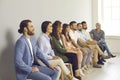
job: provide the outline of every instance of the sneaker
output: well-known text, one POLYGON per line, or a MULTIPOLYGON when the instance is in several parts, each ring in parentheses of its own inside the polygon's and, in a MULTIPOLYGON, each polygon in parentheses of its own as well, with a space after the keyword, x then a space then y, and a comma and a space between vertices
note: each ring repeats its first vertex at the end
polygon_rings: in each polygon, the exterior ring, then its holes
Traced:
POLYGON ((73 80, 80 80, 78 79, 74 77, 73 76, 73 80))
POLYGON ((104 59, 109 59, 110 57, 111 56, 102 55, 100 56, 104 59))
POLYGON ((101 66, 96 63, 94 63, 93 66, 95 68, 103 68, 101 66))
POLYGON ((85 76, 85 75, 82 70, 83 69, 79 69, 80 74, 81 76, 85 76))

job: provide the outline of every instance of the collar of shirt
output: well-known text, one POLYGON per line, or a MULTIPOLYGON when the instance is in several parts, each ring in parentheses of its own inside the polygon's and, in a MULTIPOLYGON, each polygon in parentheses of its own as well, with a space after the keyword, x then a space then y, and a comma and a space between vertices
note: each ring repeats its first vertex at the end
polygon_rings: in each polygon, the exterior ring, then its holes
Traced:
POLYGON ((49 40, 50 40, 49 36, 44 33, 43 32, 43 36, 49 40))

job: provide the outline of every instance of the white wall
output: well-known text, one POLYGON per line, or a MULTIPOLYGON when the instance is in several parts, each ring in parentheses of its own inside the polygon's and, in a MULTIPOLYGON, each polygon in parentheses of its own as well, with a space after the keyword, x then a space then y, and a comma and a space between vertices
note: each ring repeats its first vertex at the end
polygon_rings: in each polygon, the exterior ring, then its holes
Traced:
MULTIPOLYGON (((102 17, 101 10, 98 10, 102 8, 101 3, 102 3, 101 0, 92 0, 92 28, 95 28, 95 24, 98 22, 102 23, 102 17)), ((119 50, 120 46, 119 44, 120 42, 120 36, 112 37, 114 36, 106 36, 106 40, 108 45, 110 49, 113 53, 119 53, 120 52, 120 48, 119 50)), ((103 25, 102 27, 104 27, 103 25)))
POLYGON ((40 28, 41 22, 45 21, 43 20, 48 20, 52 21, 52 22, 56 20, 60 20, 60 21, 68 23, 73 20, 78 21, 76 22, 80 22, 83 20, 87 21, 90 28, 92 24, 91 11, 91 0, 0 0, 0 37, 1 37, 0 40, 0 80, 15 80, 14 65, 13 61, 14 51, 14 46, 15 42, 20 36, 17 31, 18 30, 20 21, 24 19, 30 19, 33 21, 35 28, 37 38, 40 33, 40 28))
POLYGON ((114 53, 120 53, 120 37, 118 36, 114 37, 116 36, 107 36, 106 39, 107 43, 109 46, 110 50, 114 53))

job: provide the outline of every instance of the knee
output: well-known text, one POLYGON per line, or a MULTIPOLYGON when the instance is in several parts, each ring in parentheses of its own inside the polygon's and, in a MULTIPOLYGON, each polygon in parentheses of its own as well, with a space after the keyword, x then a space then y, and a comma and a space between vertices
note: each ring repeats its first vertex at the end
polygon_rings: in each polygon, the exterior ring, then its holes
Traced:
POLYGON ((47 76, 45 80, 52 80, 52 78, 48 76, 47 76))
POLYGON ((59 73, 59 70, 54 70, 54 75, 58 76, 61 71, 61 69, 59 73))
POLYGON ((75 59, 73 58, 77 58, 77 54, 72 54, 72 58, 75 59))
POLYGON ((59 74, 61 74, 62 71, 60 67, 58 65, 57 68, 58 71, 56 72, 59 74))
POLYGON ((60 57, 59 62, 61 64, 65 63, 64 62, 60 57))

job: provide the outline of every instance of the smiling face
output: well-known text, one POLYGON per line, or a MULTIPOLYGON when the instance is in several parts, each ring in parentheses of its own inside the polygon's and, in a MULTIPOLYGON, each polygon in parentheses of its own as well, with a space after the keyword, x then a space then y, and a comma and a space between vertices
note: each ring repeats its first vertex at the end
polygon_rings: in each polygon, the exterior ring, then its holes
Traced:
POLYGON ((53 30, 52 26, 52 23, 49 23, 46 30, 47 33, 52 33, 52 28, 53 30))
POLYGON ((77 23, 73 23, 72 25, 72 29, 75 30, 77 30, 77 23))
POLYGON ((83 23, 82 26, 82 27, 85 31, 87 28, 87 23, 83 23))

